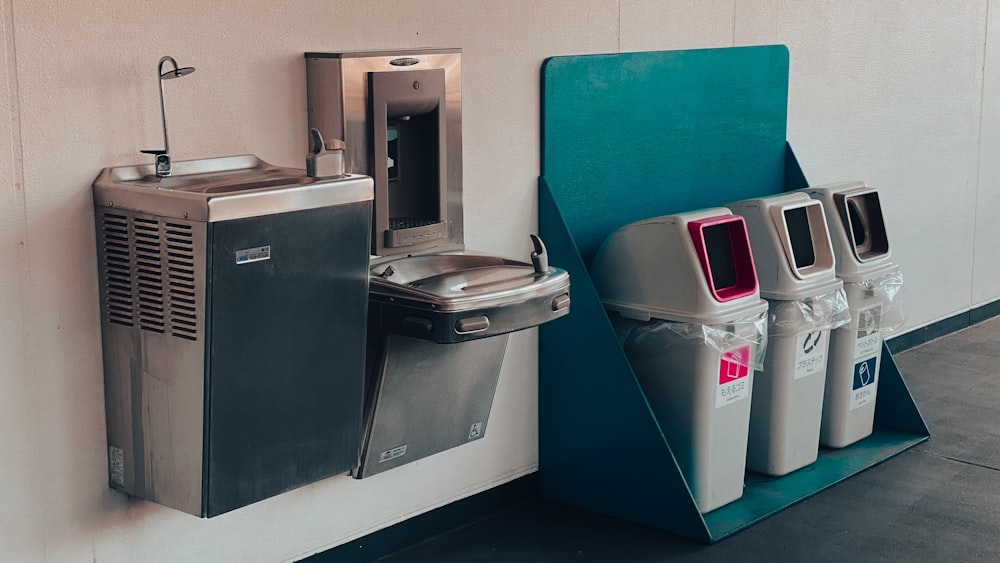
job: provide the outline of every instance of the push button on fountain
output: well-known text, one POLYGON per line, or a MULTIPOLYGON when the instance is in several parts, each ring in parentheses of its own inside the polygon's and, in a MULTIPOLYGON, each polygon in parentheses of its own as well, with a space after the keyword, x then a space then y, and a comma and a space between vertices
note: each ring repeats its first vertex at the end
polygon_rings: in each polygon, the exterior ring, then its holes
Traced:
POLYGON ((488 317, 484 315, 478 316, 459 319, 455 324, 455 329, 457 333, 464 334, 484 331, 489 328, 490 324, 488 317))

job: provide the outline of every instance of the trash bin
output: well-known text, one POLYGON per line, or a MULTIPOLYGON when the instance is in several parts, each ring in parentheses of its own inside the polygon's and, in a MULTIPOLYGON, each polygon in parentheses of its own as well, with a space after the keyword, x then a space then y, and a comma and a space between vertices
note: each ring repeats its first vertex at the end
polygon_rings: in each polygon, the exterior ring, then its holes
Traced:
POLYGON ((861 182, 848 182, 803 189, 810 197, 823 203, 835 256, 837 276, 843 281, 852 319, 850 323, 832 332, 820 437, 821 445, 833 448, 845 447, 872 434, 874 420, 883 334, 900 326, 906 320, 901 301, 902 276, 897 265, 891 260, 889 243, 877 190, 861 182))
POLYGON ((761 368, 766 346, 766 302, 760 299, 744 220, 723 207, 684 214, 654 218, 627 225, 609 236, 595 257, 591 269, 595 285, 619 335, 624 350, 701 512, 709 512, 742 496, 754 370, 761 368))
POLYGON ((836 278, 833 252, 822 204, 802 193, 790 193, 732 203, 727 206, 745 219, 754 257, 761 296, 768 301, 768 344, 763 370, 755 375, 748 440, 747 469, 767 475, 781 476, 811 464, 817 459, 830 331, 851 322, 842 282, 836 278))

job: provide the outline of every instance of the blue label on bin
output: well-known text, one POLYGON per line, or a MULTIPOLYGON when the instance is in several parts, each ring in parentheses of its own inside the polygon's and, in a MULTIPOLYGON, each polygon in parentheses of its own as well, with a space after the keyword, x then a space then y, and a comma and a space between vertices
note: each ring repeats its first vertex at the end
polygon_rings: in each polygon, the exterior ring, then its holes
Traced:
POLYGON ((850 403, 850 410, 854 409, 874 401, 875 400, 876 388, 874 384, 876 380, 877 356, 859 362, 855 364, 854 369, 852 387, 852 395, 850 403))
POLYGON ((875 370, 876 358, 872 357, 855 365, 853 383, 853 390, 857 390, 861 388, 869 385, 875 381, 875 370))

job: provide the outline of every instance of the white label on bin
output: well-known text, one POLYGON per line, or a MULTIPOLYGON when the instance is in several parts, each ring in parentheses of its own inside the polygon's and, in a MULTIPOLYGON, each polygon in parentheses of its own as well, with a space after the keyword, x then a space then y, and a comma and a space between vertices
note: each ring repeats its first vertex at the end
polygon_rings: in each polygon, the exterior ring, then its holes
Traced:
POLYGON ((879 330, 879 326, 881 311, 881 307, 877 305, 858 312, 858 327, 856 344, 854 354, 854 360, 860 360, 865 359, 877 355, 881 348, 881 335, 879 330))
POLYGON ((852 388, 849 409, 853 410, 875 402, 877 393, 877 376, 878 360, 881 349, 882 339, 879 329, 881 306, 877 305, 872 307, 859 311, 857 338, 854 352, 855 356, 852 378, 852 388))
POLYGON ((825 373, 827 360, 826 355, 826 343, 829 336, 829 330, 821 330, 798 335, 793 374, 796 379, 819 373, 825 373))
POLYGON ((716 408, 724 406, 749 397, 749 377, 750 345, 726 352, 721 355, 719 367, 719 382, 716 395, 716 408))
POLYGON ((124 478, 125 470, 123 449, 113 446, 109 446, 109 468, 111 485, 124 486, 124 478))

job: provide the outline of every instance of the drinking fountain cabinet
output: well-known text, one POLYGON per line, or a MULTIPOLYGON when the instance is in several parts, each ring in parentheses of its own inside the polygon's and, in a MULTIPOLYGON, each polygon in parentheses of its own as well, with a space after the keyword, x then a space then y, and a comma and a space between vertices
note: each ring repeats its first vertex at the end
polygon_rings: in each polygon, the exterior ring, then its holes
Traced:
POLYGON ((464 248, 462 207, 461 52, 455 48, 414 51, 354 53, 306 53, 308 122, 326 138, 346 141, 345 170, 373 176, 375 194, 371 236, 365 431, 360 464, 354 476, 363 478, 484 437, 509 333, 545 323, 569 313, 569 276, 564 270, 548 266, 544 244, 534 236, 530 263, 468 251, 464 248))
POLYGON ((93 184, 99 269, 110 485, 115 489, 199 516, 214 516, 317 480, 351 471, 357 462, 362 430, 366 304, 372 180, 363 176, 335 174, 316 178, 299 169, 274 166, 250 155, 175 162, 167 176, 154 164, 105 168, 93 184))

